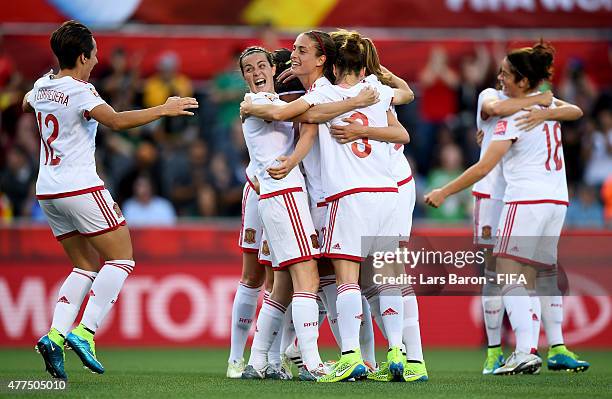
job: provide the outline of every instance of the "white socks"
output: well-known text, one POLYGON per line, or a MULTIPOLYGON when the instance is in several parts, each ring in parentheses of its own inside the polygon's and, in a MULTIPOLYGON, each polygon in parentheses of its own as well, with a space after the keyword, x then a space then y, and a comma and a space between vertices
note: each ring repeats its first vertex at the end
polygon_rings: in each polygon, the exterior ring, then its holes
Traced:
POLYGON ((330 328, 338 346, 341 347, 341 342, 338 322, 337 301, 337 286, 335 280, 335 274, 330 276, 323 276, 320 280, 320 290, 322 290, 325 301, 328 321, 330 328))
POLYGON ((407 360, 417 360, 423 362, 423 356, 420 332, 418 303, 417 299, 411 286, 407 286, 402 288, 404 312, 403 325, 403 333, 402 340, 405 346, 407 360))
POLYGON ((381 316, 387 337, 389 348, 401 346, 402 342, 402 335, 404 314, 403 301, 400 288, 394 285, 381 285, 379 289, 380 305, 381 316))
POLYGON ((375 343, 373 325, 372 316, 369 304, 364 295, 361 296, 362 301, 363 319, 361 323, 359 339, 360 339, 360 346, 363 360, 369 363, 372 367, 376 367, 375 350, 375 343))
POLYGON ((244 350, 251 326, 255 317, 258 298, 261 289, 247 286, 241 282, 238 286, 234 300, 232 309, 231 332, 231 345, 229 362, 237 361, 244 357, 244 350))
POLYGON ((322 362, 318 350, 318 342, 319 329, 318 325, 319 311, 319 307, 317 303, 317 294, 306 292, 296 292, 293 294, 292 309, 292 316, 300 350, 304 364, 308 370, 313 370, 321 366, 322 362))
POLYGON ((89 292, 93 282, 98 273, 92 272, 77 268, 74 268, 64 282, 59 291, 57 303, 54 310, 53 319, 51 327, 59 331, 65 337, 70 330, 77 316, 85 297, 89 292))
POLYGON ((251 349, 250 358, 248 364, 259 370, 263 369, 268 364, 268 353, 281 328, 286 308, 279 303, 269 298, 265 298, 257 319, 256 330, 251 349))
POLYGON ((555 345, 564 344, 562 328, 563 320, 563 300, 562 296, 558 295, 556 296, 543 296, 539 297, 541 302, 541 311, 542 321, 546 335, 547 341, 549 347, 555 345))
POLYGON ((540 299, 537 295, 536 290, 529 290, 528 292, 530 299, 531 303, 532 317, 532 348, 535 348, 537 350, 539 342, 541 313, 541 306, 540 299))
POLYGON ((111 260, 105 262, 95 279, 91 287, 90 296, 82 318, 81 322, 85 327, 94 332, 98 329, 104 319, 116 301, 125 280, 133 270, 135 262, 131 260, 111 260))
POLYGON ((516 337, 516 350, 525 353, 530 353, 533 344, 532 331, 533 328, 531 306, 531 301, 526 289, 522 284, 507 284, 502 289, 502 299, 516 337))
POLYGON ((353 350, 359 350, 360 346, 359 341, 359 335, 361 323, 363 316, 360 288, 358 284, 344 284, 338 286, 337 306, 339 328, 341 339, 341 351, 344 352, 353 350))
POLYGON ((481 298, 483 311, 483 316, 487 334, 488 346, 492 347, 501 345, 501 330, 504 312, 504 307, 501 296, 501 287, 497 284, 490 281, 496 281, 497 273, 487 270, 486 269, 484 274, 488 282, 483 285, 482 294, 481 298))

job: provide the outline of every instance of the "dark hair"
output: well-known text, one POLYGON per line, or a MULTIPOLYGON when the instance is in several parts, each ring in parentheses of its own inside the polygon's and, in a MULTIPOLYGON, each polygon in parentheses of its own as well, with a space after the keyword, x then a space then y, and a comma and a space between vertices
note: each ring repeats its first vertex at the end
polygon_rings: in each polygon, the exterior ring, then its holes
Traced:
POLYGON ((340 43, 343 39, 347 39, 353 35, 357 35, 362 38, 361 45, 363 46, 363 50, 366 74, 368 75, 372 74, 375 75, 382 84, 389 86, 391 85, 391 77, 382 71, 379 57, 375 46, 372 40, 369 38, 361 37, 358 31, 350 31, 343 29, 338 30, 330 33, 330 35, 336 44, 340 43))
POLYGON ((52 33, 50 40, 51 47, 53 52, 57 58, 59 63, 60 69, 70 69, 75 67, 78 57, 83 53, 86 58, 90 58, 94 46, 92 33, 86 26, 74 20, 64 22, 57 30, 52 33))
POLYGON ((529 83, 529 89, 534 89, 543 79, 549 79, 552 75, 553 70, 552 66, 554 58, 555 49, 550 43, 540 40, 540 42, 531 47, 522 48, 513 50, 508 53, 507 57, 511 70, 515 77, 515 82, 519 81, 523 78, 527 78, 529 83))
POLYGON ((337 50, 336 66, 337 70, 341 75, 353 73, 358 75, 362 69, 366 66, 365 51, 362 38, 358 32, 349 32, 345 34, 334 38, 337 50))
POLYGON ((245 49, 239 56, 239 66, 241 70, 242 74, 244 74, 244 72, 242 62, 244 58, 250 55, 257 53, 263 53, 266 57, 267 60, 271 66, 274 66, 273 58, 271 53, 267 50, 265 48, 257 46, 250 46, 245 49))
POLYGON ((275 92, 281 95, 285 93, 305 92, 305 90, 299 79, 291 79, 285 83, 279 82, 276 79, 279 74, 291 67, 291 51, 285 48, 281 48, 283 49, 278 49, 273 52, 273 56, 274 62, 276 66, 276 73, 274 77, 275 85, 275 92))
POLYGON ((324 76, 334 84, 335 78, 333 71, 333 66, 336 60, 337 53, 335 44, 329 34, 318 30, 312 30, 303 33, 313 41, 316 51, 315 56, 319 57, 320 56, 325 55, 326 59, 323 68, 324 76))

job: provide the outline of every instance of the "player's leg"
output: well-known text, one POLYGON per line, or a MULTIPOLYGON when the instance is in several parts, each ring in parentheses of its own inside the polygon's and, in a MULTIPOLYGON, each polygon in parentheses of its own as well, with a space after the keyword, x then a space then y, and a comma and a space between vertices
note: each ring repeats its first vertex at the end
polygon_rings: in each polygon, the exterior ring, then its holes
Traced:
POLYGON ((551 204, 546 204, 553 214, 547 224, 539 247, 543 250, 543 257, 542 262, 553 266, 539 269, 537 280, 537 290, 540 296, 542 307, 542 319, 549 347, 547 358, 547 367, 551 370, 563 370, 577 372, 585 371, 590 367, 590 363, 579 358, 565 346, 562 332, 563 314, 563 296, 558 284, 558 272, 559 268, 557 258, 558 241, 565 216, 566 206, 551 204))
POLYGON ((338 314, 336 306, 337 296, 337 292, 336 277, 333 270, 333 267, 330 260, 326 258, 320 258, 318 263, 320 278, 320 290, 322 291, 325 302, 327 317, 330 328, 339 348, 341 346, 340 337, 337 319, 338 318, 338 314))
POLYGON ((491 254, 496 241, 496 231, 503 206, 503 202, 495 199, 475 197, 474 206, 474 242, 485 254, 485 264, 484 275, 488 281, 483 285, 481 299, 483 311, 483 316, 487 337, 487 355, 483 368, 483 374, 489 375, 497 368, 503 365, 505 361, 501 344, 501 331, 504 313, 504 308, 501 297, 501 285, 497 283, 496 270, 496 258, 491 254))
POLYGON ((373 325, 373 318, 369 304, 365 296, 361 296, 362 301, 363 319, 361 323, 359 338, 360 340, 360 348, 364 362, 368 368, 368 372, 374 372, 377 368, 374 334, 373 325))
POLYGON ((40 200, 40 204, 46 216, 54 235, 61 243, 65 252, 73 265, 73 269, 60 288, 56 305, 54 311, 52 324, 49 332, 39 340, 36 346, 37 351, 42 355, 47 370, 54 378, 67 378, 64 368, 65 355, 64 350, 65 339, 77 316, 85 296, 89 293, 93 281, 100 267, 97 253, 79 233, 70 216, 66 214, 64 209, 57 204, 58 200, 40 200))
MULTIPOLYGON (((265 249, 269 256, 269 249, 263 247, 263 229, 259 215, 257 205, 259 196, 247 181, 243 190, 241 220, 241 227, 238 244, 243 253, 242 272, 240 281, 237 288, 232 307, 231 338, 230 352, 226 376, 230 378, 240 378, 244 369, 244 349, 256 312, 258 299, 264 279, 265 270, 259 262, 259 258, 265 249)), ((270 284, 269 289, 273 289, 270 284)))

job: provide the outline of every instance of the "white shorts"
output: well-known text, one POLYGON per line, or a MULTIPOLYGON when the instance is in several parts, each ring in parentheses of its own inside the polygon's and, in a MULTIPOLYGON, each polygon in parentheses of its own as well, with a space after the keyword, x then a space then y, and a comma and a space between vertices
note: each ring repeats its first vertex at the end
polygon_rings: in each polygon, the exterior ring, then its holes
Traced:
POLYGON ((55 237, 60 240, 79 234, 86 236, 94 236, 114 230, 126 224, 125 219, 119 207, 108 190, 102 189, 92 192, 68 197, 49 199, 40 199, 39 203, 46 216, 55 237))
POLYGON ((310 212, 315 230, 319 239, 319 243, 323 243, 323 238, 325 227, 325 222, 327 210, 327 205, 323 205, 319 206, 318 205, 310 208, 310 212))
POLYGON ((557 248, 559 238, 568 206, 549 203, 530 204, 518 203, 508 203, 504 205, 497 231, 498 239, 493 254, 501 258, 507 258, 535 266, 551 266, 557 264, 557 248))
POLYGON ((301 188, 284 190, 282 194, 260 199, 258 207, 272 259, 272 267, 277 268, 284 268, 296 263, 319 257, 319 241, 315 231, 309 209, 307 195, 301 188))
POLYGON ((393 221, 394 221, 395 235, 400 237, 401 240, 406 241, 409 239, 412 225, 412 219, 416 198, 416 191, 414 179, 411 176, 410 180, 400 185, 398 183, 398 200, 395 208, 393 221))
POLYGON ((241 229, 239 239, 239 246, 243 252, 257 253, 259 262, 263 264, 270 264, 270 252, 267 245, 263 238, 263 228, 258 211, 258 206, 259 196, 249 182, 246 182, 243 190, 242 207, 242 218, 241 229))
POLYGON ((393 192, 359 192, 341 197, 329 203, 326 218, 326 225, 323 248, 323 257, 345 259, 360 262, 366 257, 378 251, 394 251, 397 246, 397 235, 394 222, 396 206, 399 195, 393 192))
POLYGON ((494 248, 496 241, 496 232, 504 205, 503 201, 495 199, 477 196, 474 196, 474 204, 473 221, 474 229, 473 233, 474 237, 474 244, 479 247, 484 248, 494 248))

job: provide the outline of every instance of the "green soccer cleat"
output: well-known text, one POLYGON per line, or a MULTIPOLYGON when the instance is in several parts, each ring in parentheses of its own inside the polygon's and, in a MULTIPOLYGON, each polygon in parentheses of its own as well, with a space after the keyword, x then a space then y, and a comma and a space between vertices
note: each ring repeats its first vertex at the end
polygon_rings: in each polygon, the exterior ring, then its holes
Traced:
POLYGON ((356 350, 355 352, 343 355, 341 357, 333 366, 329 373, 317 379, 317 382, 327 383, 343 381, 353 379, 359 379, 367 374, 367 369, 362 359, 360 351, 356 350))
POLYGON ((66 379, 67 375, 64 369, 65 359, 64 342, 64 338, 58 330, 52 328, 48 334, 40 338, 35 348, 43 358, 47 372, 54 378, 66 379))
POLYGON ((423 382, 428 381, 428 375, 426 367, 424 362, 407 362, 404 364, 403 381, 408 382, 423 382))
POLYGON ((590 363, 582 360, 579 360, 577 355, 567 349, 566 345, 559 345, 549 349, 547 360, 547 366, 549 370, 558 371, 564 370, 570 372, 584 372, 590 367, 590 363))
POLYGON ((389 373, 394 381, 403 381, 404 367, 405 358, 401 351, 401 349, 399 346, 390 348, 387 353, 387 361, 389 373))
POLYGON ((492 375, 494 370, 501 367, 505 364, 505 359, 501 347, 496 347, 492 348, 487 348, 487 357, 485 360, 482 373, 484 375, 492 375))
POLYGON ((245 368, 245 364, 243 358, 237 360, 231 361, 228 362, 228 365, 226 373, 226 377, 232 379, 240 379, 245 368))
POLYGON ((103 374, 105 370, 103 366, 96 357, 94 337, 94 334, 81 324, 78 325, 66 338, 66 343, 67 347, 75 352, 82 362, 85 367, 94 373, 103 374))
POLYGON ((378 370, 368 373, 367 378, 369 380, 377 381, 382 382, 388 382, 393 380, 392 376, 389 371, 389 367, 387 362, 382 362, 378 370))

